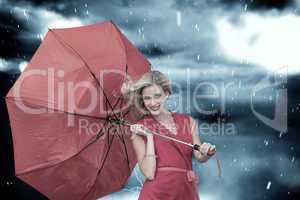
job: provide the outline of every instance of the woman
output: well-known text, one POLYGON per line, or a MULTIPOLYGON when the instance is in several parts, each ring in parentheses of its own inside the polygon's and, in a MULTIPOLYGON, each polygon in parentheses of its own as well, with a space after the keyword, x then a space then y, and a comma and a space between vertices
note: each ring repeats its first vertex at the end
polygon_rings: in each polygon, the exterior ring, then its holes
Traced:
POLYGON ((134 91, 136 102, 136 106, 145 116, 135 124, 130 127, 132 134, 131 138, 138 162, 140 168, 146 179, 139 195, 139 200, 175 200, 198 200, 198 177, 192 170, 192 158, 193 154, 199 162, 206 162, 216 151, 215 146, 208 143, 201 144, 198 134, 196 121, 190 116, 186 114, 176 113, 172 113, 165 107, 165 103, 169 95, 171 95, 171 87, 168 79, 160 71, 153 71, 146 74, 130 88, 134 91), (200 145, 200 151, 193 150, 192 148, 185 145, 168 140, 150 133, 154 132, 170 136, 183 141, 200 145))

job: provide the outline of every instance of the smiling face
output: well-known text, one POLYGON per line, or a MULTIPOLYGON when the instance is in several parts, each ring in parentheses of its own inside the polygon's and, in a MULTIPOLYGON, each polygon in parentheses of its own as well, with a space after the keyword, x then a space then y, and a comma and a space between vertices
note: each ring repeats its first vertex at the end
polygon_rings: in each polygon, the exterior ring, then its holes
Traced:
POLYGON ((163 90, 159 85, 153 84, 153 85, 145 87, 142 92, 142 96, 144 105, 147 110, 153 115, 158 115, 162 112, 166 112, 165 105, 165 103, 169 95, 169 94, 164 92, 163 90))

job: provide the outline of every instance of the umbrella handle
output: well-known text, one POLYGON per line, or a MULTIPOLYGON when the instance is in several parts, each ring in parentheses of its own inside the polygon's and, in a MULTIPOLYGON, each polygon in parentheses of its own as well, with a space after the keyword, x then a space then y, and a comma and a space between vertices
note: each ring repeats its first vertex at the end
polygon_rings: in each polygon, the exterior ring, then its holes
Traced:
MULTIPOLYGON (((194 144, 193 147, 194 150, 200 151, 200 145, 196 144, 194 144)), ((209 150, 208 155, 209 156, 213 155, 211 154, 209 150)))
POLYGON ((200 145, 196 144, 194 144, 193 147, 194 150, 200 151, 200 145))

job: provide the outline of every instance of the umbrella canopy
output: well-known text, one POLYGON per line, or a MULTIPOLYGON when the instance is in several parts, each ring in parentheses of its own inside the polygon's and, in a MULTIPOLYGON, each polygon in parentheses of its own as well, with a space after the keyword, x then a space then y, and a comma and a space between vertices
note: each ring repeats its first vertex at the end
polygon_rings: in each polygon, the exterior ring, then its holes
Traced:
POLYGON ((124 119, 132 122, 136 120, 132 107, 127 106, 127 100, 122 97, 120 90, 122 85, 126 79, 130 78, 134 81, 150 70, 150 64, 111 21, 80 27, 61 29, 50 29, 24 71, 8 93, 6 99, 12 131, 13 140, 16 176, 35 188, 51 199, 95 199, 119 190, 126 184, 137 161, 129 139, 130 135, 128 127, 112 123, 109 119, 124 119))

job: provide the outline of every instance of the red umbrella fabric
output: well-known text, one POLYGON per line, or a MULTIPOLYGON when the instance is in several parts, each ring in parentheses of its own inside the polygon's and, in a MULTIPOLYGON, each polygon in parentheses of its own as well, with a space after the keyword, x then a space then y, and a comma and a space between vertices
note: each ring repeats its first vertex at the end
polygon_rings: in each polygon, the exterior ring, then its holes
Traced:
POLYGON ((138 79, 145 73, 150 71, 150 64, 145 58, 121 32, 111 20, 105 22, 81 27, 61 29, 50 29, 24 71, 6 96, 6 101, 12 130, 16 176, 35 188, 50 199, 95 199, 119 190, 126 184, 137 161, 129 138, 130 136, 128 127, 112 123, 110 119, 132 121, 136 120, 133 110, 122 96, 120 91, 121 86, 128 77, 134 81, 138 79))

